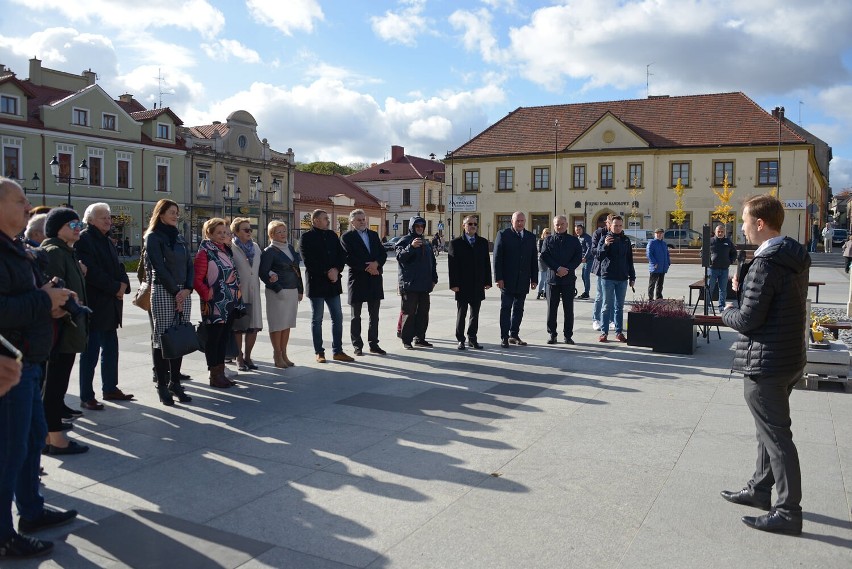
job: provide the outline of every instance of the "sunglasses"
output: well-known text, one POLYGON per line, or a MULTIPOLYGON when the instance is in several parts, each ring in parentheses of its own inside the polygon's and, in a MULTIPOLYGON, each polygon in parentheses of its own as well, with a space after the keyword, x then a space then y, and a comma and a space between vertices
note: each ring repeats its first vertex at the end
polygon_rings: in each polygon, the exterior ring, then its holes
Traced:
POLYGON ((465 225, 470 226, 478 226, 478 223, 474 222, 469 222, 465 225))
POLYGON ((84 226, 84 223, 80 221, 72 221, 68 223, 69 228, 73 230, 82 230, 84 226))
POLYGON ((250 233, 252 232, 252 228, 243 228, 239 231, 247 232, 245 233, 250 233))

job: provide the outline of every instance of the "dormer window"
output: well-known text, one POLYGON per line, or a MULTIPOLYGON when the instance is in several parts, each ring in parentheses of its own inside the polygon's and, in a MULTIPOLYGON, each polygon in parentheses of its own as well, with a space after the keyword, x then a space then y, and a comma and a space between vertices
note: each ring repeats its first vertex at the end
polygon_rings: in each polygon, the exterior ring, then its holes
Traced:
POLYGON ((2 95, 0 98, 0 113, 14 115, 18 115, 18 98, 6 95, 2 95))
POLYGON ((116 115, 103 113, 102 118, 102 130, 116 131, 116 115))
POLYGON ((170 125, 161 123, 158 123, 157 128, 157 138, 162 139, 170 139, 170 125))
POLYGON ((89 114, 88 110, 84 109, 74 108, 72 111, 72 124, 79 126, 89 127, 89 114))

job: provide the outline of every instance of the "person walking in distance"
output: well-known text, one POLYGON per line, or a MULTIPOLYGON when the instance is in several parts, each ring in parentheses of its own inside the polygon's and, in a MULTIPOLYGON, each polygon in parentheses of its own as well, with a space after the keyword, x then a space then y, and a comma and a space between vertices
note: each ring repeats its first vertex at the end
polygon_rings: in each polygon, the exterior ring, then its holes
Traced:
POLYGON ((824 253, 832 253, 832 242, 834 230, 832 224, 828 221, 822 231, 822 235, 824 247, 824 253))
POLYGON ((757 435, 757 459, 754 473, 742 491, 721 491, 722 498, 734 503, 769 511, 761 516, 743 516, 742 521, 749 527, 768 532, 798 535, 802 530, 802 483, 799 459, 792 435, 789 398, 796 383, 801 379, 807 359, 805 335, 806 303, 811 258, 802 245, 780 233, 784 218, 784 205, 772 195, 757 195, 746 200, 742 215, 744 232, 749 243, 758 245, 752 261, 741 268, 742 281, 735 279, 734 284, 740 299, 740 308, 734 308, 730 302, 721 316, 725 325, 738 332, 732 371, 743 374, 745 400, 753 416, 757 435), (771 503, 773 485, 777 495, 775 505, 771 503))
POLYGON ((655 230, 654 239, 649 242, 646 247, 646 256, 649 262, 649 272, 648 299, 663 299, 662 292, 665 276, 670 267, 671 262, 668 247, 664 239, 664 231, 661 227, 655 230))
POLYGON ((581 255, 582 278, 584 289, 583 293, 578 296, 579 299, 586 300, 590 298, 590 277, 592 268, 594 261, 594 256, 592 253, 592 239, 590 235, 586 233, 583 225, 578 222, 575 226, 575 234, 580 242, 581 246, 581 255))
POLYGON ((737 251, 732 241, 726 237, 725 226, 720 224, 715 227, 713 236, 710 241, 709 247, 710 251, 710 266, 708 270, 709 277, 707 290, 711 295, 714 288, 718 288, 718 301, 719 313, 724 309, 727 292, 730 265, 736 261, 737 251))
POLYGON ((448 255, 449 287, 454 292, 457 305, 456 324, 456 337, 459 350, 465 350, 465 322, 469 308, 470 312, 466 335, 469 347, 482 350, 482 345, 478 343, 479 314, 482 301, 485 297, 485 291, 493 286, 488 241, 477 234, 478 218, 474 216, 468 216, 463 219, 464 233, 450 242, 448 255))
POLYGON ((426 331, 428 327, 430 306, 430 294, 438 280, 436 259, 429 240, 424 237, 426 224, 425 219, 419 216, 413 216, 410 221, 410 233, 398 241, 396 248, 396 257, 398 264, 398 283, 402 302, 401 313, 400 337, 405 349, 412 349, 416 346, 423 347, 433 347, 426 339, 426 331))
POLYGON ((547 316, 547 329, 549 336, 548 344, 557 344, 557 314, 560 301, 563 307, 563 339, 565 344, 574 344, 573 337, 573 324, 574 318, 573 303, 576 290, 576 280, 575 269, 579 266, 582 255, 582 248, 580 242, 575 235, 568 234, 568 225, 567 218, 563 215, 559 215, 553 218, 554 233, 546 240, 541 251, 540 262, 544 262, 549 270, 549 275, 546 298, 548 307, 547 316))
POLYGON ((511 226, 497 233, 494 248, 494 279, 501 292, 500 325, 501 347, 507 348, 511 345, 524 346, 528 344, 519 337, 519 329, 523 318, 525 298, 531 289, 535 289, 537 285, 536 279, 538 266, 535 235, 525 229, 525 214, 517 210, 512 216, 511 226))
POLYGON ((366 302, 369 316, 368 333, 369 353, 380 355, 387 354, 379 345, 378 329, 380 304, 384 297, 383 288, 383 268, 387 258, 387 253, 380 240, 377 232, 369 229, 366 213, 361 209, 354 209, 349 216, 351 229, 343 234, 341 242, 346 254, 346 263, 349 267, 348 282, 348 301, 351 311, 350 335, 356 356, 363 356, 364 343, 361 333, 362 328, 361 321, 362 307, 366 302))
POLYGON ((537 249, 539 256, 538 267, 539 271, 538 290, 536 297, 536 301, 545 298, 547 280, 549 270, 540 257, 543 245, 551 233, 549 228, 544 228, 541 233, 537 243, 537 249))
POLYGON ((345 265, 346 253, 336 233, 329 229, 330 220, 327 211, 317 209, 312 212, 312 228, 301 235, 300 246, 301 253, 306 269, 306 294, 311 302, 312 314, 312 337, 317 363, 326 363, 325 351, 323 345, 322 325, 324 305, 328 307, 332 323, 332 348, 334 361, 351 362, 355 360, 343 351, 342 340, 342 314, 341 299, 342 289, 340 274, 345 265))

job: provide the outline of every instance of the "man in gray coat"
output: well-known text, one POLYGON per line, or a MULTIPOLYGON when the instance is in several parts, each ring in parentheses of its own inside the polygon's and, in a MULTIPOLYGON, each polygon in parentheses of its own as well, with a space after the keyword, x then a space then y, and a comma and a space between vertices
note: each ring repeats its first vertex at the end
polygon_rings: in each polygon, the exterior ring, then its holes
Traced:
POLYGON ((789 398, 795 384, 801 379, 806 361, 805 326, 810 255, 797 241, 779 234, 784 218, 784 207, 778 199, 769 195, 757 195, 746 200, 743 211, 743 230, 749 242, 758 245, 753 261, 740 269, 744 278, 734 280, 740 298, 740 308, 727 307, 722 314, 723 323, 739 333, 732 370, 743 374, 745 400, 754 418, 757 433, 758 451, 755 471, 745 488, 738 491, 722 491, 721 496, 731 502, 770 511, 762 516, 743 516, 742 521, 748 526, 762 531, 799 535, 802 528, 802 512, 800 504, 802 493, 801 473, 797 450, 792 437, 789 398), (773 508, 771 502, 771 492, 774 485, 778 498, 773 508))

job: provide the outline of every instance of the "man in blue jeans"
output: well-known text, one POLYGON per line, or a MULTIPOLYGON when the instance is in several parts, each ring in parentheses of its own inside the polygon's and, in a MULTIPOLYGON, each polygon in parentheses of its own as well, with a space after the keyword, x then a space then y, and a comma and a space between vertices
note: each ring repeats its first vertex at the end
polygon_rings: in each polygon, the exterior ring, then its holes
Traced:
POLYGON ((322 327, 324 306, 327 304, 332 322, 332 338, 333 360, 351 363, 354 359, 342 351, 342 315, 341 300, 342 288, 340 276, 346 261, 346 253, 336 233, 328 228, 330 221, 327 211, 316 209, 312 214, 312 228, 301 236, 300 245, 301 254, 306 268, 306 280, 305 295, 310 299, 312 310, 312 335, 317 363, 327 363, 323 346, 322 327))
POLYGON ((609 326, 612 321, 615 325, 616 339, 620 342, 627 342, 626 337, 623 333, 623 309, 627 286, 634 286, 636 278, 632 254, 632 245, 629 239, 623 232, 623 220, 621 216, 613 216, 610 226, 610 230, 601 241, 597 254, 603 291, 603 300, 600 342, 607 342, 609 326))
POLYGON ((710 241, 710 266, 708 270, 709 277, 707 291, 711 296, 714 289, 718 287, 718 309, 720 313, 725 305, 729 274, 729 267, 736 261, 737 251, 730 239, 726 237, 725 227, 720 224, 715 227, 714 235, 710 241))
MULTIPOLYGON (((10 345, 2 348, 0 352, 21 362, 20 380, 0 397, 0 560, 29 558, 47 554, 54 548, 52 543, 15 532, 10 506, 15 500, 20 517, 17 531, 27 534, 71 522, 78 514, 75 510, 61 512, 46 508, 39 487, 40 456, 48 433, 41 396, 40 384, 43 363, 48 359, 53 337, 52 317, 59 317, 65 313, 62 309, 72 293, 68 289, 54 287, 52 283, 45 284, 33 258, 16 237, 26 227, 30 205, 21 187, 12 180, 0 176, 0 312, 3 316, 0 332, 10 345)), ((4 374, 0 384, 7 386, 14 381, 5 364, 2 369, 4 374)))

